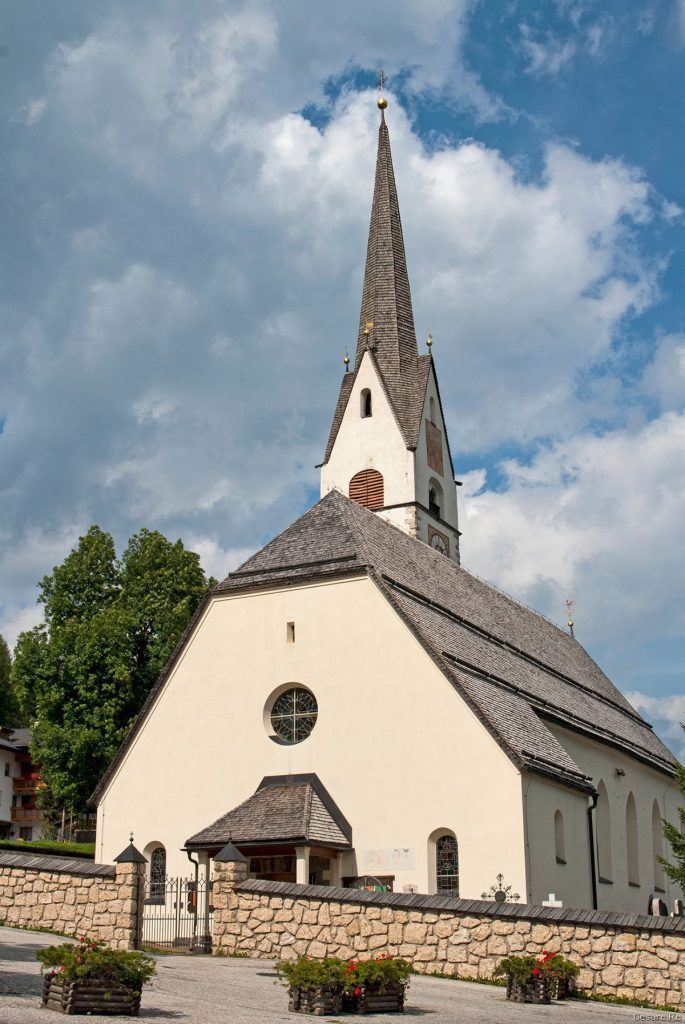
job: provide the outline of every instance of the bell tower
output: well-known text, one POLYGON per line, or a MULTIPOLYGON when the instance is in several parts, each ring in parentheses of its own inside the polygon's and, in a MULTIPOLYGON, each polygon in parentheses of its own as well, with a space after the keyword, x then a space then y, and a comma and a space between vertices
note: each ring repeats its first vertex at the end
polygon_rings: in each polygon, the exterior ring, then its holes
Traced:
POLYGON ((459 538, 456 487, 429 334, 427 354, 418 354, 401 222, 385 113, 388 101, 382 94, 377 102, 381 113, 374 189, 356 353, 353 368, 348 357, 321 471, 321 496, 335 488, 459 563, 459 538))

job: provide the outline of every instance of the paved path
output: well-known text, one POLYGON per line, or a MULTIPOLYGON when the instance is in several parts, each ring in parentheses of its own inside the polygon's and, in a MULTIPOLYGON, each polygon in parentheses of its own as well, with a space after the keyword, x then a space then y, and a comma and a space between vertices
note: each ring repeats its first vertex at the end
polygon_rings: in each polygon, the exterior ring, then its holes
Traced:
MULTIPOLYGON (((332 1021, 336 1019, 288 1014, 285 990, 275 982, 275 976, 270 961, 201 957, 163 956, 158 958, 158 973, 152 985, 144 990, 140 1020, 153 1024, 274 1024, 280 1021, 332 1021)), ((637 1019, 633 1008, 575 1002, 544 1006, 521 1005, 507 1002, 501 988, 435 978, 414 977, 412 981, 406 1010, 403 1015, 367 1015, 365 1020, 377 1022, 403 1021, 430 1024, 546 1024, 626 1024, 637 1019)), ((41 976, 35 953, 39 947, 62 941, 50 935, 0 927, 0 1024, 53 1024, 62 1018, 40 1007, 41 976)), ((113 1017, 94 1015, 86 1018, 94 1024, 112 1024, 113 1017)), ((357 1018, 344 1016, 340 1024, 357 1018)))

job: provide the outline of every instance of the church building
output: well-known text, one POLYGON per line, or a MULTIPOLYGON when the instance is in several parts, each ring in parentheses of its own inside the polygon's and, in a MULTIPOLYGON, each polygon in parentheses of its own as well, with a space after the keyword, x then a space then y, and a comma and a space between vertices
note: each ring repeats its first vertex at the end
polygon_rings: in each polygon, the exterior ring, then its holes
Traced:
POLYGON ((567 906, 647 913, 655 895, 670 905, 679 893, 662 871, 661 819, 678 820, 674 757, 572 635, 460 567, 457 486, 432 352, 418 353, 384 101, 381 97, 377 165, 356 353, 343 378, 321 469, 321 500, 207 594, 93 797, 98 809, 96 860, 111 862, 131 830, 157 876, 189 874, 189 861, 206 865, 229 840, 248 858, 251 877, 327 885, 380 886, 398 892, 447 893, 473 899, 501 890, 538 904, 552 893, 567 906))

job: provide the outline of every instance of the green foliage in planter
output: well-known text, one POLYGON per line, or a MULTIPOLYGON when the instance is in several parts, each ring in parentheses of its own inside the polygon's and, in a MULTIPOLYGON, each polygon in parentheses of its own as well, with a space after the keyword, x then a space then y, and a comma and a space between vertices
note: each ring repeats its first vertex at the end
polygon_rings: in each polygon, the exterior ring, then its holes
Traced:
POLYGON ((496 967, 494 971, 494 976, 510 976, 520 985, 524 986, 530 984, 534 978, 533 971, 536 965, 536 961, 535 957, 531 955, 525 956, 510 956, 503 959, 496 967))
POLYGON ((408 986, 410 976, 413 972, 411 963, 403 959, 393 957, 389 954, 382 954, 378 957, 370 960, 350 960, 345 967, 345 992, 369 986, 377 987, 381 991, 395 985, 408 986))
POLYGON ((156 965, 152 958, 138 951, 117 950, 109 948, 103 941, 92 941, 82 936, 78 944, 68 943, 47 947, 37 951, 36 956, 44 968, 51 969, 53 975, 67 981, 74 981, 104 985, 120 986, 137 991, 156 973, 156 965))
POLYGON ((300 988, 308 990, 329 987, 339 990, 343 989, 346 962, 336 958, 326 958, 322 960, 316 960, 300 955, 297 959, 280 961, 275 966, 276 972, 284 985, 294 988, 300 988))
POLYGON ((557 979, 568 981, 573 980, 577 977, 580 971, 580 967, 560 954, 545 950, 536 956, 531 955, 506 957, 496 966, 494 976, 511 976, 520 986, 526 986, 537 980, 543 980, 547 989, 551 991, 557 979))

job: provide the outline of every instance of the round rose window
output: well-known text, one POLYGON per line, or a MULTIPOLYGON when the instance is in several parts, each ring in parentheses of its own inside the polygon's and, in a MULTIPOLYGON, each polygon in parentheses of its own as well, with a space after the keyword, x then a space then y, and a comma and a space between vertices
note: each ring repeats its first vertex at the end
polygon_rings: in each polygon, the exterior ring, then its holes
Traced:
POLYGON ((280 741, 287 744, 297 743, 307 738, 316 724, 318 709, 316 699, 310 691, 302 687, 292 687, 279 695, 274 702, 271 711, 270 719, 273 730, 280 741))

